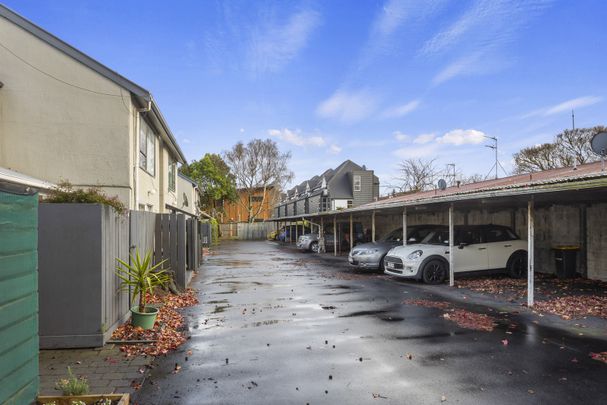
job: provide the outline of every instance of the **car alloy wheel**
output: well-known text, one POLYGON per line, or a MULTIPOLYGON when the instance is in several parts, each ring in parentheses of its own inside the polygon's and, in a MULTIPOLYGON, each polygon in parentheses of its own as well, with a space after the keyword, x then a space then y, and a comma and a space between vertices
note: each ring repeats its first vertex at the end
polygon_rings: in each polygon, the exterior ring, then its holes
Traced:
POLYGON ((510 259, 508 265, 508 273, 510 277, 515 278, 524 278, 527 274, 528 268, 527 257, 526 253, 519 252, 514 254, 510 259))
POLYGON ((319 251, 319 246, 317 242, 312 242, 310 245, 310 250, 315 253, 318 253, 319 251))
POLYGON ((428 284, 440 284, 444 282, 446 278, 446 267, 445 263, 440 260, 431 260, 424 266, 423 273, 423 281, 428 284))

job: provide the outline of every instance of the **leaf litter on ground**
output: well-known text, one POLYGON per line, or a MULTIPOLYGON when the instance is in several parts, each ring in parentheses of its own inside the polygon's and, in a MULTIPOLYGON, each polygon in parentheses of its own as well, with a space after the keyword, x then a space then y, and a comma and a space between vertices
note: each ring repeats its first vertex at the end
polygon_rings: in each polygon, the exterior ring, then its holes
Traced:
POLYGON ((120 350, 124 353, 126 357, 141 356, 156 356, 166 354, 183 344, 187 339, 183 331, 184 323, 184 317, 176 310, 178 309, 198 304, 195 290, 188 289, 184 292, 179 294, 162 293, 152 294, 148 294, 146 298, 149 304, 155 304, 159 306, 159 310, 156 322, 152 330, 145 330, 139 327, 135 327, 129 322, 119 326, 112 335, 112 340, 129 341, 134 341, 139 340, 155 342, 146 344, 132 344, 120 346, 120 350))

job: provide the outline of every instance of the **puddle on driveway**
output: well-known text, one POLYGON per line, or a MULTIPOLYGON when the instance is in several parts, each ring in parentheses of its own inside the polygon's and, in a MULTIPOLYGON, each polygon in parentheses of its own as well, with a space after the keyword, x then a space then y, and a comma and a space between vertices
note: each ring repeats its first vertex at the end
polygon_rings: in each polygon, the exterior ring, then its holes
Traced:
POLYGON ((378 315, 387 313, 389 311, 383 310, 370 310, 366 311, 360 311, 349 313, 350 314, 341 315, 340 318, 356 317, 361 316, 378 315))
POLYGON ((228 303, 228 299, 224 299, 220 300, 215 300, 204 302, 202 303, 205 304, 223 304, 228 303))
POLYGON ((253 328, 257 327, 274 325, 280 323, 286 322, 290 322, 290 320, 265 320, 267 321, 263 321, 255 322, 243 325, 241 328, 253 328))
POLYGON ((324 310, 334 310, 337 308, 334 306, 322 306, 321 304, 321 308, 324 310))
POLYGON ((226 312, 224 311, 229 308, 230 308, 230 305, 221 306, 217 305, 213 311, 211 313, 215 314, 220 313, 226 312))
POLYGON ((383 316, 379 316, 378 318, 383 321, 390 322, 396 322, 403 321, 404 319, 404 317, 398 316, 393 316, 385 315, 383 316))
POLYGON ((429 339, 438 338, 453 337, 453 336, 469 334, 471 332, 463 331, 456 331, 452 332, 442 332, 423 334, 411 335, 407 335, 389 336, 390 339, 400 340, 404 340, 429 339))

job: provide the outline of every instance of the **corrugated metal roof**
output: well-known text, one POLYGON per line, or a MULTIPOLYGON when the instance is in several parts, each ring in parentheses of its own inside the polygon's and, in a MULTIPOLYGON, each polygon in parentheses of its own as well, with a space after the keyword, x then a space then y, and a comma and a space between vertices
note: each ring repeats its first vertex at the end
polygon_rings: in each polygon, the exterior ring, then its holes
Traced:
MULTIPOLYGON (((386 198, 354 208, 336 211, 304 215, 305 216, 332 215, 420 205, 438 203, 444 203, 485 198, 492 198, 531 194, 548 192, 571 191, 594 188, 607 188, 607 171, 602 171, 602 162, 594 162, 589 164, 579 165, 575 168, 568 167, 532 173, 528 173, 463 185, 450 187, 444 190, 432 190, 412 193, 386 198)), ((297 218, 303 217, 299 214, 297 218)), ((279 219, 289 219, 284 217, 279 219)))

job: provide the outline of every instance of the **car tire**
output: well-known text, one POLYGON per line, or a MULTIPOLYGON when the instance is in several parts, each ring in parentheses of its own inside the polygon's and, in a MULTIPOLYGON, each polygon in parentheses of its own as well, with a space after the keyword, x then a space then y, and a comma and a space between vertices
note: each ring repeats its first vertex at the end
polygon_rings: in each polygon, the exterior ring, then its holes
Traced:
POLYGON ((318 253, 318 242, 312 242, 310 245, 310 251, 316 253, 318 253))
POLYGON ((384 273, 385 269, 385 254, 381 259, 379 263, 378 272, 383 273, 384 273))
POLYGON ((528 269, 527 260, 527 253, 520 251, 512 254, 508 261, 507 266, 507 272, 510 277, 518 279, 523 278, 527 276, 528 269))
POLYGON ((448 272, 446 263, 442 260, 438 259, 430 259, 424 266, 422 272, 422 279, 424 283, 434 285, 440 284, 444 283, 447 277, 448 272))

